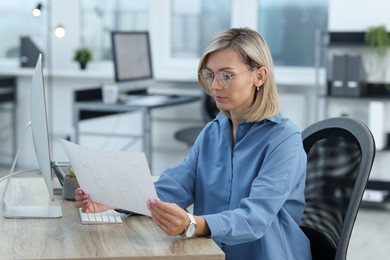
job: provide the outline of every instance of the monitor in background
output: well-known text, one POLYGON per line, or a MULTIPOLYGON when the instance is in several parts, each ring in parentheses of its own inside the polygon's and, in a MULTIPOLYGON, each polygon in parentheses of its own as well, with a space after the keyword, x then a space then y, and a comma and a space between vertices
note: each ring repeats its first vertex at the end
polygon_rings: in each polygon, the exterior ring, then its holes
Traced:
POLYGON ((21 37, 20 38, 20 63, 21 67, 35 67, 38 57, 41 52, 41 51, 37 44, 37 41, 32 39, 32 38, 27 36, 23 36, 21 37))
MULTIPOLYGON (((46 105, 44 82, 43 83, 42 60, 42 54, 39 54, 34 73, 32 79, 32 83, 30 93, 30 124, 26 127, 26 131, 28 130, 28 126, 31 126, 32 136, 36 155, 39 166, 39 170, 44 179, 49 195, 50 201, 53 201, 53 181, 51 169, 50 149, 49 142, 46 105)), ((61 207, 53 205, 25 206, 10 206, 5 203, 4 198, 11 177, 16 174, 14 171, 15 165, 20 151, 23 144, 21 144, 14 160, 1 201, 1 212, 4 217, 15 218, 56 218, 62 216, 62 212, 61 207)))
POLYGON ((153 79, 152 58, 150 48, 149 32, 144 31, 113 31, 111 34, 113 58, 115 75, 115 81, 118 83, 142 83, 140 84, 133 84, 133 86, 137 86, 145 88, 147 83, 151 83, 153 79))

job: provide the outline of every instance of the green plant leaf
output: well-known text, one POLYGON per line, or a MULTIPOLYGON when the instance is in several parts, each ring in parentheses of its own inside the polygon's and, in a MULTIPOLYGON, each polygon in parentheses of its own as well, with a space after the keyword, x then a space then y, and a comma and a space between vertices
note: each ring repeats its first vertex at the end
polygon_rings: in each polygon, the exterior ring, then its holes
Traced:
POLYGON ((390 46, 390 37, 387 31, 386 26, 382 25, 378 26, 375 26, 369 27, 365 33, 364 37, 365 43, 368 46, 372 48, 382 57, 384 57, 388 50, 390 46))
POLYGON ((86 47, 82 47, 82 48, 76 50, 73 58, 74 60, 79 62, 80 63, 86 63, 92 60, 93 59, 93 55, 91 51, 86 47))
POLYGON ((76 176, 73 169, 72 165, 69 165, 68 167, 67 176, 70 178, 75 178, 76 176))

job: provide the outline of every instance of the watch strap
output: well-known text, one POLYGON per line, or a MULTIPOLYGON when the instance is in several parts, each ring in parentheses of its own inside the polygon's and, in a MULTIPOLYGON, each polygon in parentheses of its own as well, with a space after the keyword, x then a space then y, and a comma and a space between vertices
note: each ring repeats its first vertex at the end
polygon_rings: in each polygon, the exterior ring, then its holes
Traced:
POLYGON ((187 233, 188 229, 193 226, 195 226, 196 229, 197 224, 195 220, 194 216, 189 213, 187 213, 187 214, 189 218, 190 222, 187 226, 184 231, 181 235, 181 236, 186 237, 191 237, 194 235, 189 236, 187 233))

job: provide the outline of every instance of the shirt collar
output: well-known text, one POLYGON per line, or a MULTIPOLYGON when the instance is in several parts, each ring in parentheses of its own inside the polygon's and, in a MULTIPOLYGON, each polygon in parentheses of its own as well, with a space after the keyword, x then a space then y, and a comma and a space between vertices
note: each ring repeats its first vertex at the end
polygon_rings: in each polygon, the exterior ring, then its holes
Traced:
POLYGON ((275 123, 280 123, 284 118, 284 116, 280 113, 277 114, 277 115, 266 118, 266 120, 268 120, 275 123))
MULTIPOLYGON (((278 113, 278 114, 274 116, 268 117, 265 120, 261 121, 257 121, 260 122, 264 122, 268 120, 269 121, 276 123, 280 123, 284 118, 284 116, 280 113, 278 113)), ((220 113, 216 116, 215 120, 219 121, 220 123, 227 122, 229 121, 227 117, 221 113, 220 113)), ((247 123, 247 120, 245 119, 240 123, 247 123)))

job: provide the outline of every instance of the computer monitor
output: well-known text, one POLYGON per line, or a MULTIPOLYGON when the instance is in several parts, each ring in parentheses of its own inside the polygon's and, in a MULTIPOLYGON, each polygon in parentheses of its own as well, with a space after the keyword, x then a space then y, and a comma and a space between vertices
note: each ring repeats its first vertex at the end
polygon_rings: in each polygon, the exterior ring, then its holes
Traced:
MULTIPOLYGON (((26 131, 31 127, 33 141, 40 172, 44 179, 51 202, 53 199, 53 181, 51 169, 51 165, 49 139, 48 130, 45 91, 43 79, 42 62, 42 54, 39 54, 32 80, 30 95, 30 123, 26 126, 26 131)), ((10 171, 5 189, 1 201, 1 212, 4 217, 15 218, 56 218, 62 216, 62 212, 61 207, 53 205, 11 206, 4 202, 4 198, 11 178, 14 174, 15 165, 18 158, 19 153, 22 148, 23 144, 21 144, 16 155, 10 171)))
POLYGON ((46 101, 45 90, 43 81, 42 62, 42 55, 40 54, 38 58, 32 81, 30 96, 30 118, 32 135, 34 147, 39 166, 43 177, 46 183, 50 198, 53 198, 53 181, 51 171, 51 161, 48 128, 47 116, 46 101))
POLYGON ((145 31, 113 31, 111 33, 113 57, 115 76, 115 81, 119 83, 122 82, 127 82, 145 80, 153 80, 152 58, 150 48, 149 32, 145 31))
POLYGON ((38 46, 37 41, 36 41, 32 38, 28 36, 21 36, 20 39, 20 63, 21 67, 30 67, 34 68, 36 66, 36 62, 38 58, 40 53, 42 52, 38 46))

